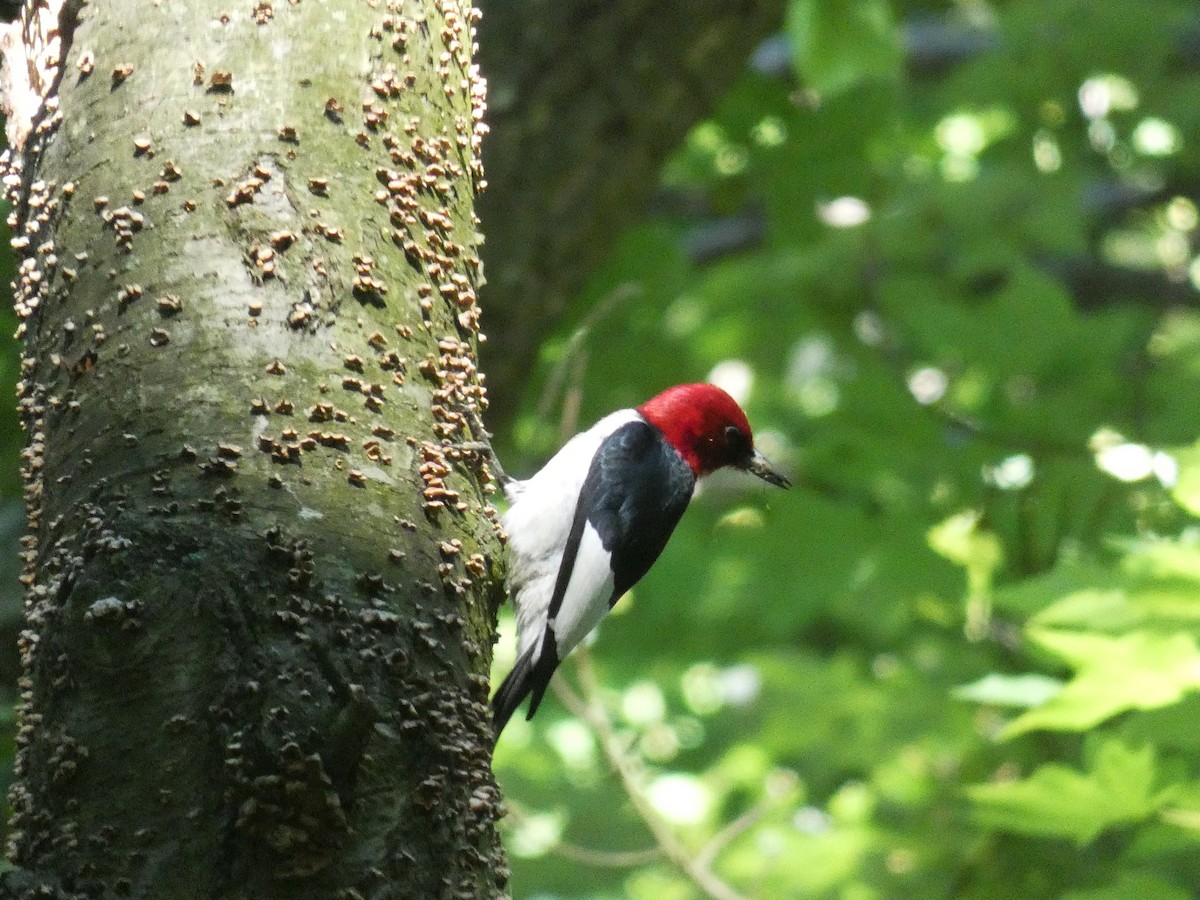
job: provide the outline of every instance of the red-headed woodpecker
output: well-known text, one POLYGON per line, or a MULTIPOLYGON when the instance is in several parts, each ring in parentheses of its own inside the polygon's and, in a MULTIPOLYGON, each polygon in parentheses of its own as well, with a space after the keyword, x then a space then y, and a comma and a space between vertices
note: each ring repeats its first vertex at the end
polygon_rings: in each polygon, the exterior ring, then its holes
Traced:
POLYGON ((491 700, 497 737, 525 696, 532 695, 527 718, 533 717, 556 667, 657 560, 691 498, 697 480, 726 465, 745 470, 776 486, 790 486, 756 449, 745 413, 725 391, 711 384, 687 384, 670 388, 635 409, 615 411, 569 441, 532 479, 508 482, 506 489, 511 505, 501 521, 509 536, 511 586, 518 618, 518 660, 491 700))

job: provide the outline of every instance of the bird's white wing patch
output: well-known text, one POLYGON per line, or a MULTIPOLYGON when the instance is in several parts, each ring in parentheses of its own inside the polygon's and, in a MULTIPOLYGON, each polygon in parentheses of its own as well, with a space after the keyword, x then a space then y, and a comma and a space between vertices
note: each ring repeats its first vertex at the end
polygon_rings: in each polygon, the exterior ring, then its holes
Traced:
POLYGON ((604 549, 598 533, 590 524, 585 524, 579 548, 569 582, 556 617, 552 625, 559 658, 564 658, 594 628, 607 612, 614 587, 614 581, 609 552, 604 549))
POLYGON ((603 440, 624 424, 641 418, 631 409, 612 413, 567 442, 542 469, 529 479, 512 484, 507 491, 511 504, 502 517, 503 528, 509 534, 510 583, 517 611, 519 655, 539 642, 544 634, 547 612, 562 561, 562 554, 573 519, 580 492, 591 461, 603 440))

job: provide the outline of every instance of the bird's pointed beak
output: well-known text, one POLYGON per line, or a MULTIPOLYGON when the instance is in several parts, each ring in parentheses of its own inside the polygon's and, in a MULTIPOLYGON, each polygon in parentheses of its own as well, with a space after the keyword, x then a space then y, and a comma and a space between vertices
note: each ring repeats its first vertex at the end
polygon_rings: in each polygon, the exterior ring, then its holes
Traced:
POLYGON ((744 469, 771 484, 783 488, 790 487, 790 481, 774 469, 761 452, 755 449, 752 454, 744 469))

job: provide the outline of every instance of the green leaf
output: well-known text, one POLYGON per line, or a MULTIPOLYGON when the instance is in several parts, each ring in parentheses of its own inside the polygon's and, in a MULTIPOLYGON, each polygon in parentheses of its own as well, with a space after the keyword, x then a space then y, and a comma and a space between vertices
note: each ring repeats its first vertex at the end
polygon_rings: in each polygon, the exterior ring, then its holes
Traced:
POLYGON ((1192 515, 1200 516, 1200 442, 1190 447, 1172 454, 1179 466, 1179 472, 1177 480, 1171 491, 1173 497, 1180 506, 1192 515))
POLYGON ((1056 764, 1042 766, 1027 779, 1004 783, 976 785, 967 788, 968 795, 975 805, 977 818, 987 827, 1027 834, 1069 838, 1082 845, 1092 842, 1105 828, 1138 822, 1157 810, 1165 800, 1165 794, 1155 794, 1154 787, 1156 770, 1154 749, 1150 745, 1134 750, 1114 739, 1100 745, 1088 771, 1084 773, 1056 764))
POLYGON ((1013 676, 996 673, 991 673, 972 683, 955 688, 952 693, 960 699, 1005 706, 1034 707, 1042 705, 1062 690, 1064 684, 1060 680, 1037 674, 1028 674, 1013 676))
POLYGON ((1200 585, 1184 579, 1139 579, 1112 572, 1108 579, 1108 587, 1084 590, 1064 595, 1060 600, 1033 617, 1029 623, 1038 627, 1064 629, 1084 628, 1090 631, 1120 632, 1145 626, 1194 628, 1200 620, 1200 606, 1195 602, 1200 585))
POLYGON ((986 590, 990 584, 992 576, 1003 560, 1003 549, 996 535, 979 527, 980 515, 974 511, 967 511, 955 515, 934 526, 928 533, 929 546, 939 555, 965 568, 973 592, 986 590))
POLYGON ((1065 594, 1057 601, 1031 618, 1031 623, 1042 628, 1086 628, 1090 630, 1124 630, 1141 624, 1141 619, 1131 607, 1128 592, 1116 584, 1118 580, 1110 573, 1107 580, 1109 586, 1104 588, 1090 588, 1065 594))
POLYGON ((1112 568, 1091 562, 1069 559, 1061 561, 1052 569, 1041 574, 997 586, 994 599, 996 608, 1021 621, 1037 616, 1042 625, 1095 627, 1088 618, 1077 622, 1041 621, 1040 616, 1057 604, 1077 593, 1095 591, 1097 584, 1113 589, 1115 577, 1112 568))
POLYGON ((1149 897, 1158 900, 1188 900, 1194 895, 1149 873, 1136 871, 1120 873, 1114 882, 1098 888, 1071 891, 1063 895, 1061 900, 1144 900, 1149 897))
POLYGON ((1200 589, 1200 549, 1194 539, 1184 537, 1173 539, 1112 540, 1112 546, 1124 552, 1117 572, 1091 563, 1067 562, 1042 575, 1012 584, 996 591, 996 606, 1018 616, 1029 617, 1029 624, 1046 629, 1124 632, 1149 625, 1161 628, 1192 630, 1200 621, 1200 606, 1194 601, 1200 589))
POLYGON ((823 94, 830 95, 845 91, 866 80, 876 78, 895 79, 899 77, 902 59, 900 43, 887 0, 793 0, 789 8, 787 29, 792 41, 796 70, 807 86, 823 94))
POLYGON ((1186 634, 1163 635, 1138 631, 1115 637, 1090 633, 1029 629, 1028 634, 1031 641, 1064 661, 1077 671, 1075 677, 1059 692, 1044 703, 1014 720, 1000 734, 1006 738, 1037 729, 1083 731, 1118 713, 1132 709, 1154 709, 1178 702, 1187 692, 1200 688, 1200 651, 1193 636, 1186 634))
POLYGON ((1171 792, 1169 802, 1161 812, 1163 820, 1200 839, 1200 783, 1193 782, 1183 785, 1177 785, 1171 792))
POLYGON ((1188 587, 1194 591, 1200 587, 1200 538, 1193 531, 1187 531, 1174 539, 1142 539, 1121 541, 1116 544, 1127 553, 1122 563, 1122 569, 1137 577, 1149 580, 1173 581, 1186 582, 1188 587))
POLYGON ((941 556, 963 567, 967 578, 966 617, 966 633, 976 639, 986 633, 991 614, 991 592, 995 573, 1003 560, 1003 548, 999 539, 995 534, 980 527, 980 514, 975 511, 966 511, 952 516, 929 529, 927 539, 930 547, 941 556))

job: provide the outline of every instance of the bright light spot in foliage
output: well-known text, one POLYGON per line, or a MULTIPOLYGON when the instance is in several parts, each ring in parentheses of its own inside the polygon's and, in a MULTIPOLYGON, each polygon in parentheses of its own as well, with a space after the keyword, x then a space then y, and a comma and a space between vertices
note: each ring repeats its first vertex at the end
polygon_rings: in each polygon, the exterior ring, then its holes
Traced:
POLYGON ((1096 119, 1107 115, 1110 108, 1110 98, 1108 89, 1101 78, 1090 78, 1080 86, 1078 93, 1079 106, 1084 116, 1090 119, 1096 119))
POLYGON ((1097 152, 1104 153, 1110 153, 1116 146, 1116 129, 1108 119, 1096 119, 1091 122, 1088 128, 1088 134, 1090 143, 1097 152))
POLYGON ((1090 119, 1103 118, 1113 111, 1128 111, 1137 107, 1139 100, 1136 89, 1129 80, 1115 74, 1105 74, 1092 77, 1083 82, 1078 91, 1079 106, 1083 114, 1090 119))
POLYGON ((908 388, 913 397, 922 405, 930 405, 940 400, 945 394, 949 384, 948 378, 943 371, 935 367, 924 367, 912 373, 908 379, 908 388))
POLYGON ((979 173, 979 162, 974 156, 963 156, 948 154, 943 158, 941 169, 943 177, 950 182, 959 183, 973 180, 979 173))
POLYGON ((720 709, 723 703, 719 680, 719 670, 710 663, 700 663, 690 667, 681 678, 681 687, 685 703, 697 715, 709 715, 720 709))
POLYGON ((666 762, 676 757, 680 749, 680 742, 674 729, 667 724, 659 724, 646 729, 638 743, 640 751, 646 758, 655 762, 666 762))
POLYGON ((1160 235, 1156 243, 1157 254, 1163 265, 1170 269, 1178 269, 1186 264, 1190 257, 1190 243, 1185 235, 1177 231, 1170 230, 1160 235))
POLYGON ((756 507, 742 507, 734 509, 722 516, 718 523, 718 527, 753 528, 761 528, 766 524, 761 511, 756 507))
POLYGON ((694 825, 703 822, 707 816, 712 805, 710 793, 707 788, 692 776, 681 774, 662 775, 652 782, 647 791, 648 799, 663 817, 676 824, 683 825, 694 825))
MULTIPOLYGON (((981 513, 975 510, 965 510, 949 517, 930 528, 927 537, 930 548, 939 555, 964 568, 967 576, 968 600, 968 616, 984 610, 972 610, 969 605, 987 596, 990 591, 994 575, 1004 561, 1004 551, 998 537, 983 526, 981 513)), ((936 660, 925 661, 936 667, 936 660)), ((918 665, 927 664, 918 659, 918 665)), ((968 626, 973 625, 968 617, 968 626)))
POLYGON ((809 835, 818 835, 826 833, 832 829, 832 819, 825 811, 815 806, 810 805, 797 810, 793 817, 792 822, 794 828, 802 833, 809 835))
POLYGON ((561 838, 565 821, 564 816, 556 813, 525 814, 513 831, 508 848, 514 855, 528 858, 542 856, 558 843, 561 838))
POLYGON ((775 828, 762 828, 756 834, 755 843, 758 851, 766 857, 776 857, 783 853, 787 846, 783 836, 775 828))
POLYGON ((692 716, 682 716, 673 720, 671 730, 680 749, 694 749, 700 746, 704 741, 705 733, 702 723, 696 718, 692 716))
POLYGON ((1193 259, 1188 269, 1188 278, 1192 285, 1196 290, 1200 291, 1200 256, 1193 259))
POLYGON ((719 363, 710 371, 707 380, 726 391, 736 401, 740 404, 745 404, 753 387, 754 375, 752 368, 745 362, 741 360, 726 360, 719 363))
POLYGON ((1189 198, 1178 196, 1172 199, 1167 206, 1165 212, 1167 224, 1174 229, 1185 232, 1195 229, 1200 222, 1200 211, 1189 198))
POLYGON ((762 147, 774 147, 780 145, 786 140, 787 134, 786 127, 783 121, 777 116, 768 116, 763 118, 753 130, 753 139, 762 147))
POLYGON ((796 772, 787 769, 777 768, 771 770, 764 779, 764 793, 771 799, 779 800, 797 791, 801 784, 800 779, 796 772))
POLYGON ((972 179, 978 174, 979 168, 978 156, 992 143, 1012 133, 1016 125, 1015 116, 1007 109, 999 106, 976 111, 954 113, 940 120, 934 129, 934 138, 944 154, 940 162, 942 176, 950 182, 960 182, 972 179))
POLYGON ((1095 456, 1097 467, 1123 482, 1134 483, 1154 476, 1164 487, 1171 488, 1177 483, 1179 476, 1179 465, 1175 457, 1165 451, 1155 450, 1143 444, 1126 441, 1122 435, 1110 429, 1101 429, 1089 440, 1089 446, 1095 456))
POLYGON ((871 210, 868 204, 862 199, 851 196, 842 196, 830 201, 819 201, 816 205, 818 218, 827 226, 838 228, 846 228, 860 225, 868 221, 871 217, 871 210))
POLYGON ((596 759, 596 750, 595 741, 591 731, 582 723, 576 720, 564 720, 553 725, 547 732, 548 741, 568 767, 577 770, 589 770, 594 767, 596 759))
POLYGON ((959 156, 976 156, 986 147, 986 137, 982 122, 976 115, 960 113, 945 117, 937 125, 935 135, 939 146, 947 153, 959 156))
POLYGON ((951 693, 958 698, 984 704, 1025 708, 1034 708, 1042 705, 1061 692, 1064 684, 1061 680, 1038 674, 1008 675, 993 672, 973 682, 954 689, 951 693))
POLYGON ((1045 129, 1040 129, 1035 134, 1033 140, 1033 156, 1035 165, 1039 171, 1045 174, 1049 174, 1059 171, 1062 165, 1062 154, 1058 142, 1053 133, 1045 129))
POLYGON ((1131 443, 1123 443, 1102 448, 1096 454, 1097 467, 1124 482, 1136 482, 1150 477, 1154 472, 1154 453, 1146 445, 1131 443))
POLYGON ((800 405, 804 413, 811 418, 818 418, 829 414, 836 410, 840 397, 839 387, 831 379, 819 378, 805 383, 801 388, 798 395, 800 405))
POLYGON ((664 318, 664 327, 671 336, 677 338, 685 338, 691 335, 705 323, 705 312, 695 296, 687 294, 682 294, 667 308, 664 318))
POLYGON ((864 345, 873 347, 881 344, 886 336, 886 329, 882 318, 877 312, 866 310, 857 314, 853 321, 853 329, 857 337, 864 345))
POLYGON ((1141 121, 1134 130, 1132 137, 1134 147, 1141 155, 1158 157, 1171 155, 1178 152, 1182 146, 1182 139, 1175 127, 1162 119, 1148 118, 1141 121))
POLYGON ((737 665, 725 669, 720 675, 720 688, 722 696, 726 703, 733 706, 746 706, 752 702, 758 697, 761 687, 761 678, 756 668, 750 665, 737 665))
POLYGON ((837 355, 833 340, 825 333, 813 333, 805 336, 798 340, 793 348, 786 377, 787 383, 793 388, 795 396, 805 414, 814 418, 829 414, 836 409, 840 398, 840 391, 836 379, 845 367, 837 355))
POLYGON ((731 145, 719 151, 714 162, 714 166, 718 174, 725 176, 732 176, 740 174, 745 170, 750 156, 744 148, 735 145, 731 145))
POLYGON ((832 374, 836 359, 835 349, 832 341, 825 333, 816 333, 805 336, 794 345, 787 374, 790 381, 800 383, 813 378, 832 374))
POLYGON ((846 824, 856 824, 868 822, 874 811, 876 803, 874 795, 869 787, 859 782, 847 782, 831 797, 828 803, 829 811, 834 820, 846 824))
POLYGON ((622 712, 626 721, 631 724, 644 727, 662 722, 666 712, 666 703, 661 689, 653 682, 639 682, 625 691, 622 702, 622 712))
POLYGON ((1157 268, 1161 263, 1159 243, 1155 235, 1144 229, 1112 229, 1101 241, 1102 254, 1107 261, 1130 268, 1157 268))
POLYGON ((1175 487, 1179 479, 1179 464, 1175 457, 1163 451, 1157 451, 1154 455, 1154 474, 1161 485, 1169 489, 1175 487))
POLYGON ((745 169, 749 158, 748 150, 730 140, 722 128, 714 123, 708 122, 696 127, 689 136, 688 141, 690 145, 701 153, 710 157, 713 168, 718 174, 725 176, 736 175, 745 169))
POLYGON ((712 122, 704 122, 696 127, 690 136, 690 140, 699 148, 714 154, 728 141, 720 126, 712 122))
POLYGON ((1019 490, 1028 486, 1033 479, 1035 470, 1033 460, 1028 454, 1020 453, 1007 457, 995 466, 985 470, 985 479, 1001 490, 1019 490))

